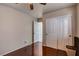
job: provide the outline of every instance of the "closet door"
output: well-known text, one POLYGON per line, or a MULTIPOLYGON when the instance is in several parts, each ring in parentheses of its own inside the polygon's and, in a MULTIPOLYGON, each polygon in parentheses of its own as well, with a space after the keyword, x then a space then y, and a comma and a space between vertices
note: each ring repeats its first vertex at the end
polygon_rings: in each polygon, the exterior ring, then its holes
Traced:
POLYGON ((71 15, 70 15, 66 14, 68 15, 59 16, 57 20, 58 20, 58 30, 59 28, 58 32, 58 36, 57 34, 58 40, 57 38, 58 42, 58 49, 65 51, 66 51, 67 55, 71 55, 71 56, 75 55, 75 51, 67 48, 66 46, 68 45, 69 46, 73 46, 73 40, 72 27, 72 22, 71 15))
POLYGON ((68 30, 69 23, 68 25, 69 20, 67 16, 65 15, 63 16, 59 16, 57 20, 58 22, 58 35, 57 33, 58 40, 57 38, 58 42, 58 49, 62 50, 67 51, 66 45, 68 45, 68 36, 69 28, 68 30))
MULTIPOLYGON (((72 53, 73 52, 65 47, 68 45, 72 46, 72 25, 71 27, 72 23, 72 20, 70 15, 62 15, 64 16, 60 16, 48 18, 46 20, 46 46, 59 50, 67 52, 67 54, 72 55, 68 53, 72 53)), ((52 51, 52 53, 53 53, 53 52, 52 51)))
POLYGON ((46 19, 46 46, 57 49, 57 29, 58 31, 57 26, 57 19, 55 18, 48 18, 50 19, 46 19))

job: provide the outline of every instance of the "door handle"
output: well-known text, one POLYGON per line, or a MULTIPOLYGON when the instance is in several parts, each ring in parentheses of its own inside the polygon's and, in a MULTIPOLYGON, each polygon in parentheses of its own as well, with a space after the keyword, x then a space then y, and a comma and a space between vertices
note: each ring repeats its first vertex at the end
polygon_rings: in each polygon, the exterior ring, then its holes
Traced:
POLYGON ((72 37, 72 35, 69 35, 69 37, 72 37))

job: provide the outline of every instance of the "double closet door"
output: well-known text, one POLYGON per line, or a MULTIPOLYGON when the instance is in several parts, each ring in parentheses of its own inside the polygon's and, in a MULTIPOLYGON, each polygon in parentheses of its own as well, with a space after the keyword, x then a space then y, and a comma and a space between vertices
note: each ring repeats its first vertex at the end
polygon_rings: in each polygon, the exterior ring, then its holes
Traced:
MULTIPOLYGON (((68 52, 68 48, 67 50, 66 45, 72 45, 72 29, 71 22, 72 24, 71 16, 69 15, 64 15, 62 16, 52 17, 50 18, 46 18, 45 25, 46 23, 45 27, 46 25, 46 33, 45 37, 46 35, 46 39, 45 43, 47 47, 50 47, 56 49, 62 50, 68 52)), ((53 53, 53 52, 52 51, 52 53, 53 53)))

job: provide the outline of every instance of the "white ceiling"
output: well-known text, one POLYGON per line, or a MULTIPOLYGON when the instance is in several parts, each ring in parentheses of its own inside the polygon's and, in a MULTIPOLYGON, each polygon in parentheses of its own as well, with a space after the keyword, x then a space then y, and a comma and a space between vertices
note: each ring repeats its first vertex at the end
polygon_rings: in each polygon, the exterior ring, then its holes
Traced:
POLYGON ((73 3, 47 3, 44 7, 43 12, 45 13, 59 9, 67 7, 74 5, 76 4, 73 3))

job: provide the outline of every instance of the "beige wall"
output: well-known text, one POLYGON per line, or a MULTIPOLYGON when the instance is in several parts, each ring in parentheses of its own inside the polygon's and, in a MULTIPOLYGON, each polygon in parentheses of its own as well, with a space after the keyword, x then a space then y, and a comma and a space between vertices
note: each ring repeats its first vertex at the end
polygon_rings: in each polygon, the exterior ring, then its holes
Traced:
POLYGON ((4 5, 5 6, 1 5, 0 6, 0 55, 4 55, 8 53, 23 47, 31 44, 32 42, 32 20, 36 19, 30 16, 26 13, 20 12, 22 11, 17 10, 14 8, 9 7, 4 5))
POLYGON ((79 37, 79 4, 77 4, 77 37, 79 37))

